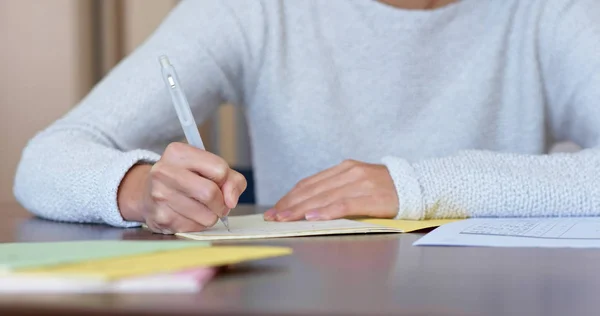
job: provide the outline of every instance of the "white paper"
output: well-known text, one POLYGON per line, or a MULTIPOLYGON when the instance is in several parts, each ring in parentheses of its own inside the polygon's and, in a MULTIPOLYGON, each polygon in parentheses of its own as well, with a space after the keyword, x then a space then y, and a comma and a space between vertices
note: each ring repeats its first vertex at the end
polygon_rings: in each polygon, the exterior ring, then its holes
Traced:
POLYGON ((577 218, 514 218, 492 219, 488 218, 472 219, 451 223, 441 226, 415 242, 414 246, 473 246, 496 247, 537 247, 560 248, 600 248, 600 217, 579 217, 577 218))
POLYGON ((350 220, 345 219, 341 219, 326 221, 309 221, 275 222, 265 221, 262 214, 254 214, 256 215, 234 216, 229 217, 230 233, 223 225, 219 224, 203 232, 185 233, 179 233, 176 235, 186 238, 198 240, 220 240, 243 239, 253 239, 287 237, 343 234, 387 232, 401 232, 401 230, 393 228, 350 220))
POLYGON ((199 292, 203 288, 204 284, 193 278, 166 276, 149 276, 136 278, 124 279, 111 282, 98 279, 51 276, 16 274, 0 275, 0 295, 5 294, 37 294, 50 293, 54 294, 61 293, 182 293, 199 292))

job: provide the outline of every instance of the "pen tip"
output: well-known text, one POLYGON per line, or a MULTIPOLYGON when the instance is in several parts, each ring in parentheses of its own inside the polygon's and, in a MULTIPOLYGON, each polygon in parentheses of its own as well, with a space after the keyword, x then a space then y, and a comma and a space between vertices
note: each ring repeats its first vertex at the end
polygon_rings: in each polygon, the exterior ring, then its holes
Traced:
POLYGON ((222 217, 221 220, 225 227, 227 228, 228 232, 231 232, 229 224, 228 219, 227 217, 222 217))

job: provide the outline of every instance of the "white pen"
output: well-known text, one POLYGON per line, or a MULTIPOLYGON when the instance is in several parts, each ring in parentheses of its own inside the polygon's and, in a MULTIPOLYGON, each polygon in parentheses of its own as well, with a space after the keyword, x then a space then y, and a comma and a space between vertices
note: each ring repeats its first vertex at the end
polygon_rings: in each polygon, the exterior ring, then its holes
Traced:
MULTIPOLYGON (((168 57, 163 55, 159 57, 163 78, 169 91, 178 117, 188 143, 190 145, 200 149, 205 149, 199 132, 188 102, 182 89, 175 69, 168 59, 168 57)), ((219 218, 227 229, 229 232, 230 230, 227 215, 219 218)))

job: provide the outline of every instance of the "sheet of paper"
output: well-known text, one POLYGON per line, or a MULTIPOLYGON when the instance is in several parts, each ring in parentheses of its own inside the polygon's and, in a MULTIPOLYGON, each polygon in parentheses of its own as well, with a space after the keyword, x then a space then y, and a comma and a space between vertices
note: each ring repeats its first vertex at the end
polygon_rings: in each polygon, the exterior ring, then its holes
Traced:
POLYGON ((52 275, 44 275, 14 274, 0 275, 0 294, 39 294, 90 293, 182 293, 199 292, 216 274, 217 268, 198 268, 175 273, 169 273, 121 279, 114 281, 81 277, 67 277, 52 275))
POLYGON ((202 232, 190 233, 180 233, 176 235, 186 238, 198 240, 216 240, 249 239, 291 237, 322 235, 347 234, 376 233, 396 233, 409 232, 426 228, 434 227, 454 221, 452 220, 411 221, 379 219, 370 219, 352 220, 342 219, 327 221, 319 221, 273 222, 264 221, 262 213, 253 215, 237 216, 229 216, 230 232, 222 225, 217 224, 212 228, 202 232))
POLYGON ((30 275, 52 275, 66 277, 72 276, 111 280, 163 273, 171 273, 188 269, 203 267, 213 267, 236 264, 247 261, 287 255, 293 251, 289 248, 283 247, 257 246, 213 246, 209 247, 202 247, 186 248, 167 251, 130 256, 94 260, 55 266, 18 270, 14 273, 30 275))
POLYGON ((203 232, 187 233, 179 233, 178 236, 198 240, 220 240, 243 239, 275 238, 280 237, 292 237, 318 235, 362 233, 389 232, 401 232, 398 228, 390 228, 379 225, 343 219, 328 221, 306 221, 284 222, 273 222, 265 221, 262 214, 253 214, 255 215, 235 216, 229 216, 230 233, 223 225, 217 225, 203 232))
POLYGON ((209 243, 202 243, 186 241, 109 241, 106 240, 102 241, 47 242, 31 243, 8 243, 0 244, 0 269, 4 270, 60 264, 80 261, 114 257, 186 248, 191 247, 200 247, 209 246, 209 243))
POLYGON ((448 224, 440 227, 415 242, 414 246, 474 246, 497 247, 538 247, 561 248, 600 248, 600 217, 580 217, 578 218, 513 218, 491 219, 487 218, 471 219, 448 224))

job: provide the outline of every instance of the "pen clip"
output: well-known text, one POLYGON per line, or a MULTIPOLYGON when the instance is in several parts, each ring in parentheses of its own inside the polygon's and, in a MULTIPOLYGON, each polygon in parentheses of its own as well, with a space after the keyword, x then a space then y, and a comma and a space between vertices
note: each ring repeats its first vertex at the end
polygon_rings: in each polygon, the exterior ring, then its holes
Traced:
POLYGON ((175 87, 175 82, 172 76, 170 75, 169 74, 167 78, 168 82, 168 83, 173 90, 175 87))

